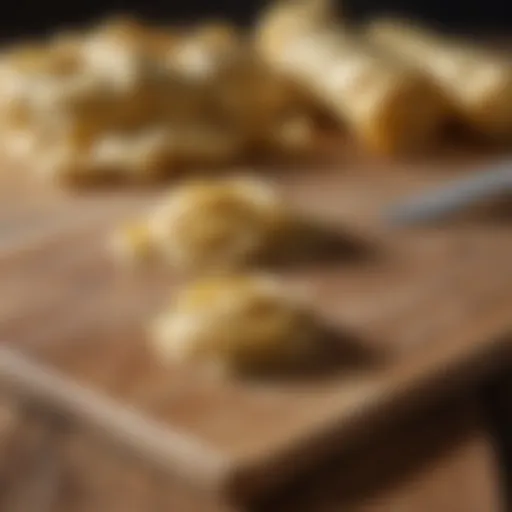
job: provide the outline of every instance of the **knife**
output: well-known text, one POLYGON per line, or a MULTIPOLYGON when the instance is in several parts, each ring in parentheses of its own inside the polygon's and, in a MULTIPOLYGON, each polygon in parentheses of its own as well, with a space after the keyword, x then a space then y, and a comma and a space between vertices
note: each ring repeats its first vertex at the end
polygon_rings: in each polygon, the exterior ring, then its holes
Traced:
POLYGON ((394 205, 384 213, 385 220, 393 226, 403 226, 427 223, 445 219, 483 201, 507 194, 512 193, 512 160, 492 170, 481 170, 468 177, 458 180, 439 188, 409 199, 401 203, 394 205))

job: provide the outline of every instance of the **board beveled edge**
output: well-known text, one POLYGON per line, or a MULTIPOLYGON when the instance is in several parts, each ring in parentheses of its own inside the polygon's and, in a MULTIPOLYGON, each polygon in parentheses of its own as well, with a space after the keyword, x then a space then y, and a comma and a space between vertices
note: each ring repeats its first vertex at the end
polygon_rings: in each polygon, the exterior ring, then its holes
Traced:
POLYGON ((333 410, 325 417, 306 425, 293 436, 257 456, 243 459, 228 458, 197 438, 144 417, 138 412, 83 386, 6 344, 0 346, 0 384, 9 390, 105 435, 108 439, 169 474, 200 490, 239 501, 247 501, 278 487, 332 455, 365 440, 376 430, 387 426, 422 407, 429 405, 440 395, 455 392, 460 386, 469 384, 481 378, 512 357, 512 304, 508 302, 485 317, 478 326, 470 325, 460 334, 447 341, 447 350, 431 352, 420 365, 405 364, 391 369, 381 385, 348 415, 346 410, 333 403, 333 410))
POLYGON ((70 378, 39 362, 8 344, 2 344, 0 348, 0 385, 13 393, 47 408, 69 420, 98 432, 113 442, 129 450, 132 454, 141 458, 175 477, 182 479, 207 491, 215 491, 226 486, 231 472, 231 462, 218 452, 198 439, 178 430, 145 417, 137 411, 101 394, 78 384, 70 378))

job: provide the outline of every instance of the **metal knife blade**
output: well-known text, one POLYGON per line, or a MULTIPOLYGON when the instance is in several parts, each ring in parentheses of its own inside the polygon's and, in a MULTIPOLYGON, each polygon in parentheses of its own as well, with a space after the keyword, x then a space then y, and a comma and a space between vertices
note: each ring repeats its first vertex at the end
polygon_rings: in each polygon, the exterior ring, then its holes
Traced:
POLYGON ((512 161, 509 162, 493 170, 485 170, 479 171, 466 178, 451 183, 445 186, 409 199, 401 203, 394 205, 384 213, 385 219, 388 223, 394 226, 403 226, 427 223, 443 219, 460 212, 471 206, 500 195, 512 192, 512 161))

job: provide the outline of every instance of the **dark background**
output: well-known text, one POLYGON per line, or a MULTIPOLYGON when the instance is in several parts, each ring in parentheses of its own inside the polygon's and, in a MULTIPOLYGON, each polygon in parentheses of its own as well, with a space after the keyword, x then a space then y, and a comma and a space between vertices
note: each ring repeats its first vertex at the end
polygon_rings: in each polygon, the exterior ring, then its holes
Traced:
MULTIPOLYGON (((184 20, 200 17, 227 17, 245 24, 267 3, 261 0, 149 0, 131 1, 113 0, 108 2, 96 0, 14 0, 10 2, 2 2, 2 10, 0 18, 0 33, 3 38, 21 36, 30 33, 42 33, 57 27, 86 23, 102 17, 106 14, 125 13, 136 14, 144 18, 163 21, 184 20)), ((357 18, 363 17, 382 12, 391 12, 419 17, 427 21, 438 23, 454 28, 479 27, 486 29, 512 32, 512 0, 349 0, 342 3, 344 11, 357 18)))

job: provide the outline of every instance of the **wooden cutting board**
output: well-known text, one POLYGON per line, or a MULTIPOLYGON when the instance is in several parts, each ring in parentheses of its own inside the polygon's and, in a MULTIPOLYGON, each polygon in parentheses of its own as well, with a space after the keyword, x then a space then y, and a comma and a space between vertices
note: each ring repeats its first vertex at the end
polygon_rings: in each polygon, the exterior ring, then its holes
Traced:
POLYGON ((401 198, 439 184, 475 168, 501 160, 499 156, 466 153, 441 156, 430 161, 389 164, 349 154, 309 168, 264 172, 296 206, 362 240, 357 254, 341 253, 335 257, 272 270, 307 297, 313 309, 340 334, 340 360, 323 373, 286 380, 214 382, 194 367, 164 368, 146 347, 145 326, 183 280, 164 267, 130 271, 116 267, 106 249, 106 240, 115 224, 139 214, 158 197, 159 191, 108 191, 68 194, 33 185, 19 178, 4 178, 1 225, 8 226, 0 243, 0 339, 5 341, 0 351, 0 382, 99 430, 112 439, 196 486, 246 499, 286 481, 309 466, 378 430, 381 425, 470 379, 475 379, 511 355, 512 309, 512 225, 497 211, 433 227, 394 231, 379 220, 384 208, 401 198))
POLYGON ((40 424, 37 417, 27 412, 0 417, 0 509, 12 512, 94 512, 107 510, 111 512, 140 512, 159 510, 186 512, 314 512, 331 512, 335 510, 350 512, 503 512, 507 509, 497 448, 485 424, 480 401, 470 395, 444 401, 373 437, 368 444, 318 467, 302 476, 296 481, 248 507, 223 507, 209 500, 202 500, 193 489, 164 480, 160 487, 146 467, 134 466, 126 455, 113 460, 105 457, 105 443, 97 445, 85 436, 60 428, 62 424, 40 424))

